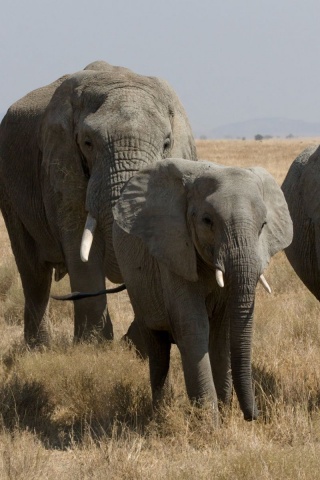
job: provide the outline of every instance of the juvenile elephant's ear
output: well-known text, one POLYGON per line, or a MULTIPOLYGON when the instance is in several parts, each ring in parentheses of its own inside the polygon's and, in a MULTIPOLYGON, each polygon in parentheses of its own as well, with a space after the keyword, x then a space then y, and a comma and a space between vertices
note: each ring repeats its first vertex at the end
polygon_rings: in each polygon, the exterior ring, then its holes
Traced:
POLYGON ((260 179, 263 199, 267 209, 267 223, 263 228, 261 233, 262 247, 265 253, 269 258, 286 247, 292 242, 293 232, 292 222, 284 195, 280 187, 270 173, 262 167, 255 167, 249 169, 260 179))
POLYGON ((167 266, 170 270, 190 281, 198 280, 196 255, 192 240, 187 227, 186 218, 187 202, 183 179, 184 163, 191 164, 195 162, 179 159, 167 159, 139 172, 128 181, 113 211, 115 221, 125 231, 142 239, 152 255, 167 266))

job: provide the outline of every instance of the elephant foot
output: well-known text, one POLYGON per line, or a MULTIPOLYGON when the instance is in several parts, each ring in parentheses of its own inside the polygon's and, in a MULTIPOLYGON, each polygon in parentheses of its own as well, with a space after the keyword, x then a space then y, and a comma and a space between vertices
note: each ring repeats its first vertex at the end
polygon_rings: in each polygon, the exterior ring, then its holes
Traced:
POLYGON ((48 318, 42 321, 39 328, 35 332, 33 328, 28 328, 28 325, 25 321, 24 338, 25 342, 30 349, 50 348, 52 341, 52 327, 51 323, 48 318))
POLYGON ((78 319, 76 314, 75 320, 74 343, 85 342, 94 342, 113 341, 114 337, 113 331, 113 327, 109 313, 106 309, 102 317, 99 321, 84 322, 82 318, 78 319))

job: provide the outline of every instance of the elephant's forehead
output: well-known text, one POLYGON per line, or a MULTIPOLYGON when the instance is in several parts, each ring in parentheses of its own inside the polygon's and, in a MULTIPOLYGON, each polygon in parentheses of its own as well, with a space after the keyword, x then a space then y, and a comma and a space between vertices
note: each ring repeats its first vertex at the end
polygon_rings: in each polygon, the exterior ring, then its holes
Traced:
POLYGON ((223 168, 219 168, 209 169, 203 179, 203 184, 208 192, 212 187, 214 183, 214 190, 220 192, 224 191, 227 194, 239 194, 247 196, 256 195, 258 191, 257 178, 249 171, 242 168, 225 167, 223 168))
POLYGON ((267 215, 267 209, 262 197, 255 192, 249 187, 249 188, 238 191, 232 188, 225 188, 221 190, 218 190, 207 196, 202 203, 202 209, 208 213, 211 213, 215 218, 219 218, 224 222, 245 222, 253 222, 260 226, 267 215))
MULTIPOLYGON (((150 95, 154 100, 164 99, 169 100, 169 96, 168 92, 156 78, 140 75, 125 69, 120 71, 114 70, 112 72, 106 71, 88 71, 78 72, 74 77, 78 88, 76 88, 78 96, 93 98, 91 97, 102 98, 113 93, 114 92, 117 97, 125 96, 135 88, 135 95, 140 94, 142 96, 150 95)), ((70 77, 70 81, 72 81, 72 77, 70 77)))
POLYGON ((164 102, 162 97, 157 97, 155 93, 135 85, 117 86, 119 87, 105 89, 104 86, 98 85, 84 89, 81 87, 82 94, 79 95, 76 101, 80 106, 82 113, 82 117, 86 118, 88 114, 92 115, 87 124, 94 124, 104 115, 110 118, 110 114, 115 122, 118 117, 122 122, 139 118, 143 118, 144 124, 146 116, 152 121, 156 117, 161 119, 169 118, 168 102, 164 102))
POLYGON ((112 135, 113 132, 121 132, 124 136, 126 131, 137 134, 140 130, 142 138, 152 131, 153 137, 165 135, 170 128, 170 119, 164 107, 159 104, 157 105, 145 99, 139 100, 137 96, 134 101, 128 96, 122 95, 116 99, 108 98, 92 112, 83 111, 83 129, 95 135, 112 135), (156 130, 153 125, 157 125, 156 130))
POLYGON ((227 168, 229 169, 220 169, 211 175, 206 175, 198 185, 198 193, 205 204, 213 206, 215 210, 223 212, 231 209, 243 211, 248 210, 255 210, 258 216, 265 214, 265 209, 260 187, 255 176, 250 172, 243 169, 227 168))
POLYGON ((125 88, 120 88, 110 91, 102 108, 110 109, 120 116, 133 115, 139 115, 142 111, 144 115, 148 113, 152 115, 158 112, 164 113, 166 110, 167 116, 169 115, 167 103, 160 101, 160 98, 155 97, 154 92, 150 93, 148 90, 135 86, 128 86, 125 88))
POLYGON ((263 204, 263 200, 257 189, 252 186, 247 186, 247 188, 241 187, 237 187, 233 188, 232 186, 227 187, 225 186, 219 188, 212 192, 212 191, 203 192, 203 202, 213 205, 218 206, 222 209, 226 206, 232 205, 235 209, 238 205, 247 206, 253 205, 253 206, 258 208, 258 204, 263 204))

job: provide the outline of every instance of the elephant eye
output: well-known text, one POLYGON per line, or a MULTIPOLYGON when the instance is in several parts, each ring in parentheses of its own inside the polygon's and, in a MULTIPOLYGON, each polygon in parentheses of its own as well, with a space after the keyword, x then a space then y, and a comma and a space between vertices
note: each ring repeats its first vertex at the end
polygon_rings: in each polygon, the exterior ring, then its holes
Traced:
POLYGON ((163 146, 164 151, 168 150, 170 148, 171 144, 171 135, 169 135, 165 140, 163 146))
POLYGON ((213 222, 211 218, 208 214, 204 214, 202 218, 202 222, 206 225, 211 227, 213 224, 213 222))
POLYGON ((93 146, 91 141, 87 139, 87 140, 84 141, 85 146, 89 149, 92 149, 93 146))
POLYGON ((263 229, 263 228, 267 223, 265 220, 262 224, 259 234, 259 237, 261 233, 263 229))

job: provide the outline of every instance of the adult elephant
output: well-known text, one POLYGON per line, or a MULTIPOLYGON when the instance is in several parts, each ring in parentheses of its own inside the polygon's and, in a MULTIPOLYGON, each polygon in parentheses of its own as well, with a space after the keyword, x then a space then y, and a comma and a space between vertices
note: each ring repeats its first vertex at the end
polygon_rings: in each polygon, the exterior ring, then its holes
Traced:
MULTIPOLYGON (((127 69, 110 65, 104 62, 94 62, 81 71, 58 79, 53 83, 30 93, 11 106, 0 126, 0 204, 21 278, 25 297, 24 336, 28 344, 46 343, 50 341, 49 323, 46 313, 53 269, 57 281, 68 272, 72 290, 104 289, 106 276, 115 283, 122 282, 112 246, 112 210, 124 185, 135 172, 172 154, 196 160, 194 141, 186 114, 176 94, 165 81, 154 77, 141 76, 127 69), (79 249, 83 231, 83 236, 80 260, 79 249)), ((75 304, 75 339, 88 338, 96 332, 109 340, 113 337, 112 325, 107 311, 106 297, 96 299, 89 298, 75 304)))
POLYGON ((293 229, 294 233, 292 243, 285 251, 288 259, 297 274, 306 286, 319 301, 320 299, 320 147, 310 146, 303 151, 294 161, 291 166, 282 185, 282 189, 286 198, 293 223, 293 229))
POLYGON ((231 396, 232 380, 246 421, 256 419, 257 413, 252 387, 251 362, 252 326, 256 286, 259 278, 269 292, 263 272, 272 256, 290 244, 292 237, 292 223, 282 191, 270 174, 262 168, 233 168, 206 162, 195 162, 178 159, 168 159, 140 171, 127 183, 114 209, 114 244, 117 257, 137 319, 134 325, 139 328, 149 356, 150 376, 154 405, 164 397, 169 366, 171 342, 175 342, 180 350, 187 392, 190 399, 201 403, 208 399, 216 406, 218 400, 228 404, 231 396))

